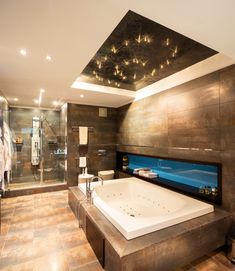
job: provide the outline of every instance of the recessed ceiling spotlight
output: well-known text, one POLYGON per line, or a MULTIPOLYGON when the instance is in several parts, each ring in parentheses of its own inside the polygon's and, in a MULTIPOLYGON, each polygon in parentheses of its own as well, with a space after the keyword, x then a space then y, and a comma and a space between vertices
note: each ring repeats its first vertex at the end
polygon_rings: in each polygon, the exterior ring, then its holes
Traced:
POLYGON ((19 99, 18 98, 14 98, 14 100, 16 103, 19 99))
POLYGON ((38 104, 39 102, 39 100, 37 99, 32 100, 34 101, 34 103, 38 104))
POLYGON ((46 55, 46 59, 47 61, 51 61, 52 59, 53 58, 49 55, 46 55))
POLYGON ((58 101, 53 101, 53 105, 56 106, 58 106, 59 102, 58 104, 58 101))
POLYGON ((20 51, 19 51, 21 55, 26 56, 27 54, 27 53, 26 49, 20 49, 20 51))
POLYGON ((45 89, 40 89, 40 93, 45 93, 45 89))
POLYGON ((84 95, 82 94, 81 93, 80 98, 84 98, 84 95))

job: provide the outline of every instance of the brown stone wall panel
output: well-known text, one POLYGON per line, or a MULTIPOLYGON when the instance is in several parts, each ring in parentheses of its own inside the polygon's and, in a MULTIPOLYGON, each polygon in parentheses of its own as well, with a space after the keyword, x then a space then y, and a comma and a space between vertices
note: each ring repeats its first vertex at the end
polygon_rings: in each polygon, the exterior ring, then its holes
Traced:
POLYGON ((157 95, 150 96, 138 102, 142 102, 143 104, 143 111, 144 117, 148 117, 149 115, 162 116, 167 115, 168 107, 167 109, 168 103, 168 99, 165 93, 160 93, 157 95))
POLYGON ((220 102, 222 103, 231 101, 235 101, 235 65, 223 69, 220 73, 220 80, 221 84, 220 91, 220 102))
POLYGON ((153 148, 157 147, 161 148, 164 147, 168 147, 168 134, 166 133, 162 133, 158 132, 160 133, 142 133, 141 136, 141 140, 142 146, 155 147, 153 148))
POLYGON ((174 112, 188 110, 206 106, 215 104, 219 104, 219 85, 218 81, 212 82, 211 83, 209 79, 209 85, 205 85, 183 93, 182 94, 174 95, 168 98, 168 113, 172 113, 174 112))
MULTIPOLYGON (((224 128, 226 126, 235 126, 235 100, 234 102, 224 103, 220 105, 220 123, 222 128, 224 128)), ((222 131, 223 133, 223 130, 222 131)))
POLYGON ((113 248, 106 239, 105 244, 105 270, 110 271, 122 271, 121 262, 120 258, 116 252, 113 248))
POLYGON ((168 148, 159 148, 145 147, 135 146, 121 145, 117 147, 117 150, 123 152, 127 152, 141 154, 151 155, 155 156, 168 157, 168 148))
POLYGON ((95 106, 80 105, 74 104, 68 104, 68 166, 69 186, 77 183, 77 176, 80 171, 78 161, 79 156, 86 156, 87 158, 88 173, 96 175, 99 170, 111 169, 115 169, 116 162, 117 122, 117 110, 113 108, 107 108, 108 113, 107 118, 99 117, 99 107, 95 106), (88 144, 86 148, 79 147, 79 132, 72 129, 72 126, 83 126, 92 127, 89 131, 88 140, 88 144), (98 149, 105 149, 107 152, 105 156, 98 156, 98 149))
POLYGON ((223 166, 223 173, 224 175, 233 176, 235 177, 235 150, 226 150, 221 152, 221 159, 223 166))
MULTIPOLYGON (((227 232, 230 225, 230 219, 224 219, 215 227, 214 222, 201 225, 200 230, 199 230, 198 226, 194 229, 191 227, 188 228, 191 230, 184 234, 178 235, 180 237, 177 237, 167 240, 167 242, 162 242, 132 254, 128 255, 129 256, 122 259, 123 265, 123 270, 127 271, 138 270, 151 270, 172 271, 173 266, 176 268, 196 259, 211 251, 217 247, 217 248, 221 246, 225 243, 225 237, 227 232), (145 261, 146 257, 150 260, 145 261), (219 235, 222 238, 218 238, 219 235)), ((151 236, 154 238, 154 232, 151 236)), ((160 232, 156 232, 155 234, 162 233, 160 232)), ((164 230, 161 231, 164 233, 164 230)), ((174 229, 177 227, 173 227, 174 229)))
POLYGON ((154 254, 154 247, 151 248, 146 248, 146 249, 130 255, 127 256, 129 257, 124 257, 122 260, 122 269, 120 270, 127 271, 144 271, 142 270, 154 271, 159 270, 155 268, 154 263, 155 259, 154 254))
POLYGON ((143 130, 149 133, 153 133, 166 132, 168 131, 168 120, 167 115, 163 116, 154 115, 154 114, 145 119, 145 123, 144 121, 142 128, 143 130))
POLYGON ((207 107, 201 108, 185 111, 176 112, 173 114, 169 114, 168 117, 168 127, 169 133, 173 130, 197 129, 202 128, 208 128, 213 127, 218 128, 219 126, 219 105, 213 105, 207 107))
POLYGON ((224 174, 222 182, 223 184, 223 195, 222 202, 223 200, 223 205, 228 211, 233 212, 234 216, 235 214, 235 198, 234 194, 235 188, 235 176, 231 176, 225 175, 224 174))
POLYGON ((116 133, 112 131, 113 132, 103 132, 106 131, 105 129, 101 132, 93 132, 89 134, 89 144, 106 144, 108 141, 108 144, 116 144, 116 133))
POLYGON ((118 144, 133 146, 152 147, 161 147, 159 148, 166 147, 168 144, 168 137, 167 133, 147 133, 144 132, 140 133, 129 133, 120 134, 118 141, 118 144))
POLYGON ((169 147, 175 147, 190 148, 209 149, 216 150, 220 150, 220 129, 216 128, 208 129, 209 128, 206 128, 202 129, 190 129, 182 130, 184 129, 170 131, 169 134, 169 147))
POLYGON ((189 148, 185 148, 169 147, 168 150, 169 157, 174 158, 186 159, 191 160, 210 162, 220 162, 220 152, 218 151, 210 150, 206 150, 189 148))
POLYGON ((92 156, 91 155, 88 159, 88 162, 87 167, 88 165, 89 173, 92 174, 97 175, 97 172, 101 170, 106 170, 115 169, 116 166, 115 161, 115 154, 111 155, 102 157, 92 156))
POLYGON ((155 263, 155 270, 167 271, 171 271, 176 269, 172 267, 177 267, 182 266, 186 263, 190 262, 190 260, 194 259, 198 256, 194 254, 198 252, 200 256, 201 250, 198 241, 200 237, 198 235, 198 231, 187 234, 186 235, 179 238, 174 238, 173 240, 169 240, 167 243, 165 242, 156 246, 155 245, 154 252, 155 257, 159 260, 155 263), (172 255, 169 259, 168 255, 172 255), (194 251, 194 253, 190 253, 192 252, 190 251, 194 251))
POLYGON ((230 151, 231 150, 235 150, 235 126, 231 126, 229 127, 225 127, 221 128, 221 150, 225 151, 226 150, 230 151))
POLYGON ((145 127, 145 121, 143 117, 141 116, 139 116, 134 119, 128 118, 126 118, 126 119, 122 124, 119 131, 121 132, 125 132, 126 131, 130 132, 130 131, 134 133, 142 132, 143 131, 143 127, 145 127))
POLYGON ((172 96, 180 94, 180 95, 186 92, 193 91, 191 90, 197 89, 201 89, 206 86, 214 84, 220 80, 220 72, 218 71, 215 72, 201 77, 200 77, 188 82, 184 83, 180 85, 167 90, 165 93, 167 96, 168 97, 172 97, 172 96))

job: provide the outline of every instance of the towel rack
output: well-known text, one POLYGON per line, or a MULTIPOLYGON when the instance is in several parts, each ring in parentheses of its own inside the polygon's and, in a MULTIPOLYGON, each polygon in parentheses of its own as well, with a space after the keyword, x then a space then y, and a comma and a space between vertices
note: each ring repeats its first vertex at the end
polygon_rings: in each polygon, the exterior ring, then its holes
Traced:
MULTIPOLYGON (((79 127, 81 126, 72 126, 72 131, 75 132, 79 132, 79 127)), ((88 127, 88 132, 94 132, 94 127, 88 127)))

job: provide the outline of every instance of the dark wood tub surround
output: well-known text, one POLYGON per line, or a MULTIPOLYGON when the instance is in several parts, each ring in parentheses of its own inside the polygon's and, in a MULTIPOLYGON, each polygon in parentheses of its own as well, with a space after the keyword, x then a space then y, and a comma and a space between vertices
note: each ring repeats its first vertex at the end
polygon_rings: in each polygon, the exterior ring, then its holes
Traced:
POLYGON ((226 241, 226 236, 231 224, 231 214, 216 207, 215 212, 160 230, 128 241, 123 236, 103 215, 95 206, 82 201, 85 195, 80 191, 78 187, 71 187, 69 190, 69 204, 77 217, 79 209, 79 218, 81 221, 83 229, 86 233, 87 226, 87 221, 95 226, 104 240, 104 253, 105 257, 104 262, 105 270, 112 271, 150 270, 172 271, 172 267, 182 266, 224 245, 226 241))

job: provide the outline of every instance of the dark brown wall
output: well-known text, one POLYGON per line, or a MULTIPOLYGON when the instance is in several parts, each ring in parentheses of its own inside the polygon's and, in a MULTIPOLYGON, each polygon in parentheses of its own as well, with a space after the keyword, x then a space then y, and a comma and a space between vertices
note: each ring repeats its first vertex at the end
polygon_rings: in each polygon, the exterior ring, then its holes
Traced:
POLYGON ((97 175, 97 172, 101 170, 115 169, 116 163, 116 146, 117 122, 116 118, 117 114, 117 109, 112 108, 108 108, 108 113, 107 118, 99 117, 99 107, 95 106, 80 105, 72 104, 68 104, 68 116, 67 114, 68 122, 68 146, 68 186, 77 185, 77 175, 79 171, 78 164, 79 153, 87 156, 88 169, 88 173, 97 175), (79 132, 72 129, 73 126, 83 126, 92 127, 92 131, 89 132, 89 141, 87 147, 78 147, 79 139, 79 132), (103 156, 98 155, 98 149, 103 149, 107 150, 107 155, 103 156))
POLYGON ((202 161, 221 162, 223 166, 223 206, 235 215, 235 65, 227 68, 197 79, 126 106, 121 107, 119 111, 118 144, 118 150, 127 151, 144 154, 149 154, 167 157, 191 159, 202 161))
POLYGON ((44 180, 51 179, 63 178, 63 174, 59 174, 59 162, 53 154, 54 150, 49 147, 48 142, 49 139, 57 140, 57 136, 59 135, 59 111, 46 110, 34 109, 14 108, 10 108, 10 127, 13 133, 13 137, 15 138, 19 136, 23 139, 24 143, 21 152, 15 152, 14 155, 12 176, 13 174, 13 180, 18 182, 19 177, 28 177, 27 181, 33 179, 33 170, 31 164, 31 137, 30 130, 32 127, 32 118, 37 116, 39 117, 43 116, 48 121, 43 121, 43 128, 44 132, 43 141, 43 146, 44 168, 53 168, 53 171, 44 174, 44 180))

